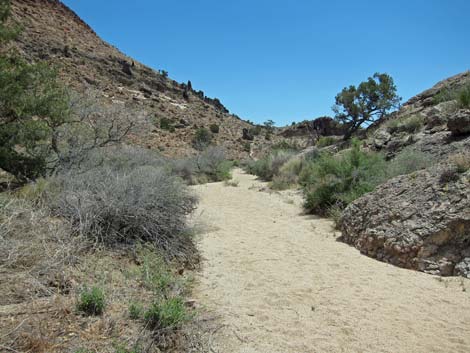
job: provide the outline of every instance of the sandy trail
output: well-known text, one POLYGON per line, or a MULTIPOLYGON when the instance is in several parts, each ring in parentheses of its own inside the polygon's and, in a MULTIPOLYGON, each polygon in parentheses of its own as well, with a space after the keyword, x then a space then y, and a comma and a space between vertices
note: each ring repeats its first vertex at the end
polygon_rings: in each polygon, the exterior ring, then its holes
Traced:
POLYGON ((202 238, 200 245, 205 261, 195 289, 196 300, 219 318, 223 327, 214 334, 213 352, 223 353, 240 352, 248 353, 301 352, 424 352, 470 352, 470 281, 459 278, 440 278, 391 266, 361 255, 356 249, 337 241, 330 221, 302 215, 301 197, 293 192, 271 193, 258 191, 264 185, 251 176, 236 169, 233 177, 240 182, 238 187, 225 186, 222 182, 194 187, 201 196, 199 216, 210 229, 202 238))

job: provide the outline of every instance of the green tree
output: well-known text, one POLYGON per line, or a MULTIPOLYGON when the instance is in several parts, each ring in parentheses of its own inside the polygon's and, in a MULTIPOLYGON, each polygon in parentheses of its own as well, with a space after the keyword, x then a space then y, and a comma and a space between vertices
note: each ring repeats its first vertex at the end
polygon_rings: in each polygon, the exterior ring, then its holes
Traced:
POLYGON ((397 94, 397 90, 392 77, 385 73, 376 73, 366 81, 360 83, 358 87, 353 85, 344 88, 341 92, 336 95, 333 110, 335 113, 335 119, 348 127, 345 135, 345 139, 349 139, 359 128, 382 118, 392 110, 399 107, 401 98, 397 94))
POLYGON ((67 92, 58 81, 56 72, 43 63, 29 64, 7 45, 19 33, 16 26, 9 23, 10 2, 6 0, 0 0, 0 168, 14 175, 19 181, 25 181, 45 174, 48 167, 48 157, 53 150, 58 148, 57 143, 57 136, 53 133, 59 127, 66 123, 69 116, 69 108, 67 92))

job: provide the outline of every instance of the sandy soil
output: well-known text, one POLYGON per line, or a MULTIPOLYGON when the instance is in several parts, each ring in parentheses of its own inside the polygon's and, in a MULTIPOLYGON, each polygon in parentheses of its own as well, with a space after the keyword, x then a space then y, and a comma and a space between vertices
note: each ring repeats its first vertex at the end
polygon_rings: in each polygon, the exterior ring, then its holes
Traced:
POLYGON ((214 333, 212 351, 220 353, 241 352, 247 353, 302 352, 424 352, 470 352, 470 281, 459 278, 440 278, 391 266, 361 255, 356 249, 337 241, 330 221, 302 215, 301 198, 296 192, 270 193, 260 190, 265 184, 259 182, 253 177, 236 170, 233 177, 240 182, 238 187, 232 187, 219 183, 196 186, 201 198, 199 216, 209 228, 208 233, 203 235, 200 245, 205 261, 195 289, 195 296, 199 303, 220 319, 221 328, 214 333))

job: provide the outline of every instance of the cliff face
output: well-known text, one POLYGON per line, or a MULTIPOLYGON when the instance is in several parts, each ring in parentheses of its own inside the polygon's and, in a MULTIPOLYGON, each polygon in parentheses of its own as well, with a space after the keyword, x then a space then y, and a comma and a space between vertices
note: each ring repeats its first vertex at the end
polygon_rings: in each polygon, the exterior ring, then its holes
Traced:
MULTIPOLYGON (((60 69, 60 74, 65 83, 74 90, 82 93, 92 89, 97 95, 100 104, 115 104, 137 109, 148 118, 138 122, 137 132, 130 136, 131 142, 149 148, 155 148, 170 156, 180 156, 194 153, 191 143, 197 128, 219 125, 219 132, 214 134, 215 143, 224 147, 233 158, 242 158, 248 156, 242 137, 244 128, 251 128, 250 124, 229 113, 219 100, 206 97, 202 91, 195 91, 189 83, 179 83, 167 77, 165 72, 156 71, 123 54, 119 50, 105 42, 83 21, 69 8, 58 0, 12 0, 12 18, 23 26, 23 31, 17 42, 18 48, 25 57, 32 61, 43 60, 55 65, 60 69), (172 131, 161 129, 159 122, 162 118, 169 119, 172 131)), ((252 144, 264 144, 264 137, 258 136, 252 144)))

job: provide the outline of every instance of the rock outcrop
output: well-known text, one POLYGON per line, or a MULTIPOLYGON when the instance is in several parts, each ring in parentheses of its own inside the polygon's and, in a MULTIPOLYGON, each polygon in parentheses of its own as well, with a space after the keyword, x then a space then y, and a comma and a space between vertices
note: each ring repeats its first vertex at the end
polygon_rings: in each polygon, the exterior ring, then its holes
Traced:
POLYGON ((349 205, 345 210, 340 221, 342 240, 354 246, 364 254, 398 266, 443 276, 458 275, 470 278, 470 170, 463 170, 470 166, 470 149, 458 157, 469 164, 457 167, 454 163, 442 163, 425 170, 394 178, 349 205))

